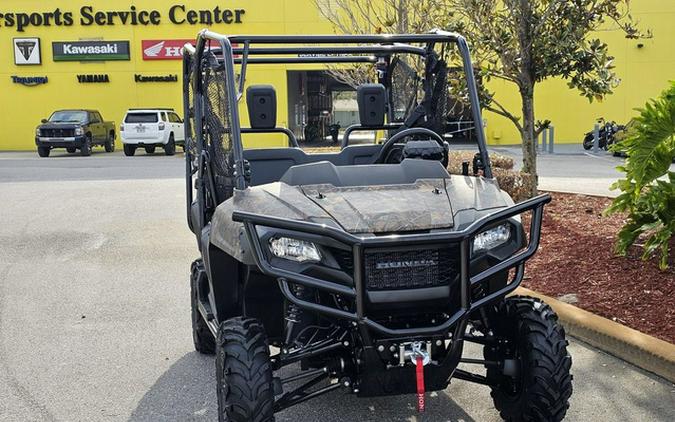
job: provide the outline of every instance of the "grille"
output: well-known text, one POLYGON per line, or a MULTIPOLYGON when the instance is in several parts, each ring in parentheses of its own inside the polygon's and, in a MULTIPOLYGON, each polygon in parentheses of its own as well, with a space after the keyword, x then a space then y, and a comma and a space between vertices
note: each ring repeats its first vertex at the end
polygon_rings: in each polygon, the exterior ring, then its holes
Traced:
POLYGON ((49 128, 40 129, 41 136, 50 137, 71 137, 75 136, 74 133, 74 129, 49 128))
POLYGON ((346 250, 334 248, 328 248, 338 264, 341 270, 352 276, 354 267, 353 262, 353 256, 351 250, 346 250))
POLYGON ((459 269, 457 248, 436 248, 404 251, 365 252, 365 272, 366 286, 368 290, 414 289, 449 285, 457 276, 459 269))

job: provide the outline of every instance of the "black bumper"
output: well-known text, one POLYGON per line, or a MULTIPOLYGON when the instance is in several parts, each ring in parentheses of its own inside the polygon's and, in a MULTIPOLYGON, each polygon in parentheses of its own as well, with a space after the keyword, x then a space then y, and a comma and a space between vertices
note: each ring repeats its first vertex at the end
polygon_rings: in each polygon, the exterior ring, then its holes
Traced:
POLYGON ((38 147, 65 148, 81 148, 85 141, 85 136, 77 136, 70 138, 54 138, 36 137, 35 142, 38 147))

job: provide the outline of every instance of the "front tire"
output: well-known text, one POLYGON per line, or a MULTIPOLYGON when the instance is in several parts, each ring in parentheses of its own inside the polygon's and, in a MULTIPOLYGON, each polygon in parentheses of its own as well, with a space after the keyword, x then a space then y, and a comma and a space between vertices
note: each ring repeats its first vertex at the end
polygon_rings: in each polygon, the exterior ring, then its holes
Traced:
POLYGON ((592 133, 590 133, 586 135, 583 141, 583 147, 585 150, 589 150, 593 147, 594 141, 594 137, 592 133))
POLYGON ((38 147, 37 149, 39 157, 49 157, 50 153, 50 148, 48 147, 38 147))
POLYGON ((129 144, 124 144, 123 147, 125 156, 134 156, 136 150, 136 146, 129 144))
POLYGON ((175 153, 176 147, 173 134, 171 134, 168 142, 164 147, 165 154, 168 156, 173 156, 175 153))
POLYGON ((504 300, 496 306, 492 326, 494 336, 507 341, 499 346, 486 346, 485 353, 486 360, 494 360, 515 359, 517 368, 515 376, 504 375, 502 370, 493 366, 487 368, 487 377, 491 384, 491 394, 495 405, 504 421, 560 421, 564 418, 569 407, 569 399, 572 393, 571 357, 567 351, 564 328, 559 324, 557 315, 546 303, 530 297, 514 296, 504 300))
POLYGON ((216 345, 216 372, 219 421, 246 422, 264 422, 273 421, 274 390, 272 368, 269 355, 269 347, 267 337, 262 325, 258 320, 244 317, 236 317, 225 321, 220 325, 216 345))
POLYGON ((190 280, 191 290, 191 308, 192 326, 193 342, 196 351, 203 354, 212 355, 215 353, 215 339, 208 327, 202 315, 198 310, 199 296, 199 287, 200 277, 205 277, 203 262, 200 258, 192 263, 190 280))
POLYGON ((153 154, 155 151, 156 147, 154 146, 146 146, 145 149, 146 154, 153 154))
POLYGON ((83 143, 80 150, 80 155, 83 156, 90 156, 92 152, 92 140, 90 135, 87 135, 84 142, 83 143))

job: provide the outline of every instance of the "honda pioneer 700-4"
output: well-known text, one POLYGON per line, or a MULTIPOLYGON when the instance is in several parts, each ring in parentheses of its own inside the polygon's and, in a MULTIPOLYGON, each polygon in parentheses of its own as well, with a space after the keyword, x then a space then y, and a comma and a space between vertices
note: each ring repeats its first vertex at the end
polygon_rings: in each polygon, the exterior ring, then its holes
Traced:
POLYGON ((543 210, 551 198, 544 194, 516 204, 494 179, 485 140, 476 83, 466 41, 460 35, 439 31, 415 35, 225 36, 202 30, 195 45, 184 46, 184 99, 188 225, 195 235, 201 256, 191 266, 193 339, 197 352, 215 354, 219 420, 238 421, 272 421, 276 412, 340 388, 358 397, 413 394, 419 410, 425 410, 425 392, 443 390, 455 379, 486 385, 501 416, 510 421, 563 420, 572 391, 570 361, 564 332, 550 306, 532 297, 508 296, 522 281, 525 263, 538 248, 543 210), (310 154, 299 148, 293 131, 276 125, 276 94, 272 85, 246 85, 247 68, 257 65, 308 68, 307 64, 369 78, 356 88, 359 123, 346 129, 340 151, 310 154), (472 162, 462 163, 462 175, 447 172, 450 145, 444 135, 450 108, 461 103, 470 108, 471 126, 478 150, 472 162), (274 133, 288 137, 289 147, 246 149, 241 136, 253 133, 274 133), (372 130, 385 135, 382 142, 352 145, 348 135, 356 130, 372 130), (466 341, 483 347, 483 356, 462 356, 466 341), (250 127, 242 127, 239 104, 245 97, 250 127))

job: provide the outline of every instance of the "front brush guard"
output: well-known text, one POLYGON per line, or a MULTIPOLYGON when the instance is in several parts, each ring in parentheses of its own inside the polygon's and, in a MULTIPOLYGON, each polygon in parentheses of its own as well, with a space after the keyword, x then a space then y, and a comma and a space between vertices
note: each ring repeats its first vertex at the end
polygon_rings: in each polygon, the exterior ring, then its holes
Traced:
POLYGON ((484 216, 462 230, 430 233, 393 235, 377 237, 362 237, 325 225, 240 211, 232 212, 233 221, 243 223, 257 265, 264 274, 277 278, 282 292, 286 299, 302 308, 339 319, 356 322, 360 326, 391 337, 399 337, 445 335, 454 324, 482 306, 513 291, 521 283, 524 273, 524 264, 538 249, 544 205, 551 201, 550 195, 543 194, 484 216), (363 262, 363 250, 372 247, 402 247, 431 243, 455 243, 460 245, 460 308, 443 323, 431 326, 411 328, 389 328, 369 318, 366 307, 363 262), (353 275, 354 287, 346 286, 273 266, 268 259, 256 230, 257 226, 281 230, 328 237, 350 247, 353 255, 354 269, 353 275), (526 248, 475 275, 470 276, 470 248, 474 236, 488 227, 528 211, 532 211, 529 240, 526 248), (351 312, 297 298, 288 286, 290 282, 342 295, 355 301, 356 312, 351 312), (502 288, 475 301, 471 297, 471 287, 490 277, 512 268, 516 269, 514 280, 502 288))

